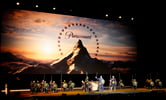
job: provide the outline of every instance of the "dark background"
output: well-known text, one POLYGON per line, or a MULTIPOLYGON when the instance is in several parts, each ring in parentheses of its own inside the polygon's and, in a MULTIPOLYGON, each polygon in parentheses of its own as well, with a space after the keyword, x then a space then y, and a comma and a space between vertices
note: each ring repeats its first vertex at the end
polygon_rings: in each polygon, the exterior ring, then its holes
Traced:
MULTIPOLYGON (((161 77, 164 82, 165 83, 166 83, 165 76, 166 76, 165 65, 166 61, 165 60, 166 51, 165 46, 166 41, 165 36, 166 31, 165 30, 166 19, 165 10, 164 2, 154 1, 145 2, 145 0, 135 0, 137 1, 123 0, 118 1, 116 0, 111 1, 109 0, 93 0, 95 1, 87 0, 52 0, 1 0, 0 7, 1 11, 5 9, 22 9, 36 11, 46 12, 50 13, 54 13, 70 15, 92 18, 110 20, 116 20, 128 25, 132 26, 135 32, 138 50, 138 64, 136 72, 130 73, 128 74, 130 75, 123 75, 127 77, 132 75, 136 73, 136 77, 140 79, 143 82, 147 74, 151 73, 151 75, 155 77, 157 76, 161 77), (17 1, 23 4, 19 6, 16 6, 16 1, 17 1), (120 19, 116 18, 119 16, 124 16, 124 19, 120 19), (39 8, 35 8, 34 6, 35 4, 39 4, 39 8), (55 6, 57 10, 53 11, 51 8, 55 6), (134 21, 130 21, 131 16, 135 18, 134 21), (109 17, 105 17, 105 13, 109 13, 109 17)), ((20 75, 16 76, 0 75, 2 83, 9 82, 19 81, 20 84, 24 84, 30 81, 27 80, 38 79, 42 79, 43 75, 20 75), (24 79, 21 83, 19 79, 24 79)), ((79 79, 84 79, 85 75, 74 75, 76 76, 69 76, 75 79, 73 80, 77 80, 79 76, 82 77, 79 79)), ((70 77, 66 75, 62 78, 68 77, 70 77)), ((108 78, 109 74, 105 77, 108 78)), ((130 80, 128 79, 126 78, 126 80, 130 80)), ((93 77, 94 75, 90 76, 93 77)), ((26 86, 28 85, 27 83, 26 86)))

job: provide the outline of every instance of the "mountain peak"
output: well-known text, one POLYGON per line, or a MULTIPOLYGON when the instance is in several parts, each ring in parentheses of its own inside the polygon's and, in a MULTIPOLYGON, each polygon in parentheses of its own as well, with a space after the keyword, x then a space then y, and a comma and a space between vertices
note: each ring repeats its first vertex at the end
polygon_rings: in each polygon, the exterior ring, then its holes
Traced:
POLYGON ((81 40, 79 38, 78 43, 79 45, 83 45, 81 40))
POLYGON ((85 56, 85 55, 89 57, 90 57, 90 56, 87 50, 84 46, 81 40, 79 39, 77 43, 75 45, 73 49, 73 53, 75 53, 72 55, 76 56, 77 55, 81 56, 85 56))
POLYGON ((80 38, 74 47, 74 50, 78 48, 83 48, 84 47, 82 41, 81 42, 80 38))

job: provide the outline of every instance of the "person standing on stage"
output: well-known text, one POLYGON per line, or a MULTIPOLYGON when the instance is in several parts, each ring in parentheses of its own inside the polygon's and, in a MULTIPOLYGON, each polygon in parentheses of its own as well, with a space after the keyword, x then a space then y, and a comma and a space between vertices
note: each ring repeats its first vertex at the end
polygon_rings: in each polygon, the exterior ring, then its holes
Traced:
POLYGON ((48 84, 45 80, 43 86, 43 91, 44 93, 48 93, 49 87, 49 82, 48 84))
POLYGON ((135 89, 137 88, 138 84, 137 80, 135 79, 136 78, 132 79, 131 83, 132 81, 132 88, 135 89))
POLYGON ((147 78, 145 82, 145 86, 143 87, 147 88, 150 88, 150 79, 147 78))
POLYGON ((36 92, 37 83, 36 83, 34 79, 33 82, 32 80, 30 86, 32 94, 34 92, 36 92))
POLYGON ((150 79, 150 89, 154 88, 154 84, 155 85, 152 79, 150 79))
POLYGON ((120 89, 124 88, 125 85, 124 84, 122 79, 119 80, 119 85, 120 89))
POLYGON ((112 89, 116 90, 117 82, 116 78, 114 77, 116 76, 112 76, 111 78, 110 76, 109 85, 109 86, 112 92, 112 89))
POLYGON ((156 79, 155 80, 155 84, 156 88, 162 88, 162 84, 163 85, 161 80, 158 78, 156 79))
POLYGON ((69 91, 72 91, 74 89, 75 85, 75 84, 71 79, 68 83, 69 89, 69 91))
POLYGON ((62 83, 63 89, 63 91, 66 91, 68 86, 68 85, 65 79, 62 83))
POLYGON ((81 89, 84 90, 85 90, 85 83, 82 79, 81 84, 82 84, 81 89))
POLYGON ((37 79, 36 88, 36 92, 40 92, 41 90, 41 82, 40 84, 38 80, 37 79))
POLYGON ((45 80, 42 80, 41 83, 41 92, 44 92, 44 86, 45 80))
POLYGON ((98 79, 97 76, 95 77, 99 82, 99 91, 103 92, 104 90, 104 85, 105 81, 102 76, 102 74, 98 79))
POLYGON ((50 84, 51 91, 53 92, 57 92, 58 85, 57 84, 55 81, 52 81, 50 84))
POLYGON ((85 81, 85 88, 84 86, 85 92, 89 92, 89 78, 90 77, 86 76, 85 81))

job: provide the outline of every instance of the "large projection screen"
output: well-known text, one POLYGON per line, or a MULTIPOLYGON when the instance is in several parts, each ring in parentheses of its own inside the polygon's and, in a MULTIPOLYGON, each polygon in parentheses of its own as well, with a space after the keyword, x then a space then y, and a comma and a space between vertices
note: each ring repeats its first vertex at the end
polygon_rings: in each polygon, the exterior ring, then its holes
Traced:
POLYGON ((1 56, 1 73, 10 74, 61 74, 59 73, 68 74, 101 73, 101 74, 118 73, 127 73, 136 70, 137 52, 136 37, 133 30, 130 26, 117 21, 106 20, 102 19, 89 18, 77 16, 58 14, 25 10, 15 9, 10 9, 2 11, 2 24, 0 52, 1 56))

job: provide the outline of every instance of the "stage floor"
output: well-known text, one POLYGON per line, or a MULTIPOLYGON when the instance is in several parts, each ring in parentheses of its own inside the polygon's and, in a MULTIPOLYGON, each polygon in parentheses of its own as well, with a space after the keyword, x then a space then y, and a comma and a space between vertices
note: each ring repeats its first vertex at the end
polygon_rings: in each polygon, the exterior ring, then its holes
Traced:
MULTIPOLYGON (((13 98, 10 100, 55 100, 55 98, 59 100, 60 99, 62 99, 62 97, 66 97, 68 98, 72 97, 72 100, 74 96, 75 98, 79 96, 80 98, 80 99, 89 97, 88 98, 88 100, 89 100, 95 99, 93 97, 97 98, 95 97, 102 98, 100 97, 104 98, 113 96, 114 98, 116 95, 116 98, 123 97, 135 97, 142 96, 155 97, 159 98, 160 97, 166 96, 166 88, 158 89, 153 89, 139 88, 135 89, 129 88, 126 88, 122 89, 118 89, 114 90, 106 89, 102 92, 97 91, 87 92, 82 91, 84 90, 79 89, 75 89, 72 91, 66 91, 58 90, 58 91, 54 93, 50 91, 48 91, 48 93, 37 92, 33 93, 28 89, 25 91, 17 90, 17 92, 13 90, 10 94, 10 98, 13 98)), ((118 99, 114 99, 112 100, 116 100, 118 99)))

